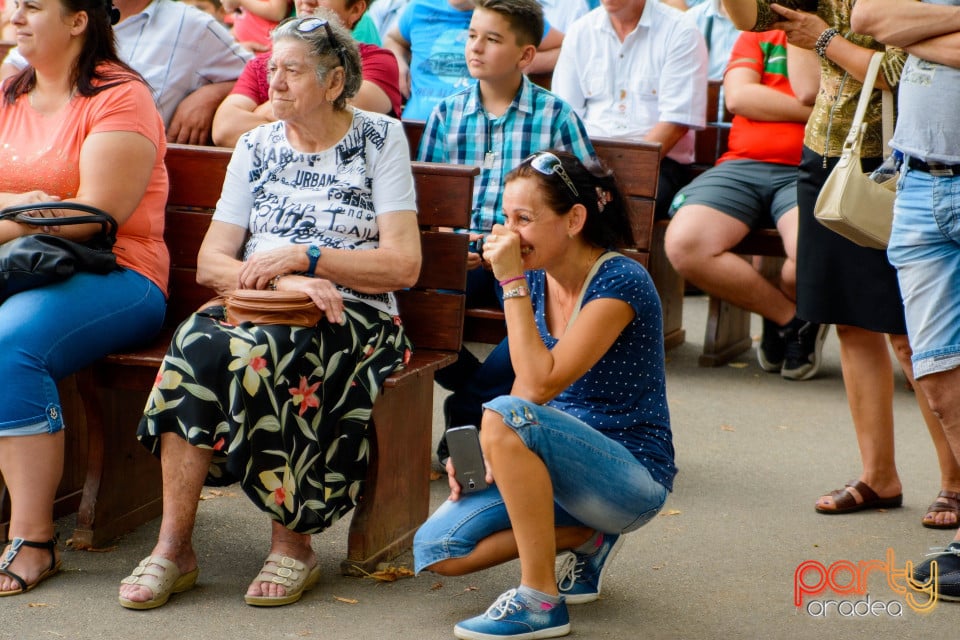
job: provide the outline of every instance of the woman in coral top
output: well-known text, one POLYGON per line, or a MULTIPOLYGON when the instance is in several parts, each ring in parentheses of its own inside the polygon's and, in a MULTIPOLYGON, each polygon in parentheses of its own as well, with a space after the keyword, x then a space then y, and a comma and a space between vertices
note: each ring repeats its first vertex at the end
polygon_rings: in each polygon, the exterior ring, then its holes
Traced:
MULTIPOLYGON (((0 470, 11 497, 10 542, 0 562, 0 597, 25 593, 60 569, 52 513, 64 457, 64 426, 56 382, 105 355, 150 338, 163 323, 169 258, 163 241, 164 206, 168 185, 163 160, 165 151, 163 125, 148 88, 138 74, 118 60, 113 40, 110 0, 19 0, 11 17, 18 47, 30 65, 3 84, 0 104, 0 207, 58 200, 79 202, 105 210, 120 223, 115 249, 119 268, 105 275, 81 273, 59 283, 14 294, 0 304, 0 349, 4 354, 4 384, 0 393, 0 470)), ((39 232, 38 228, 4 219, 0 223, 0 242, 39 232)), ((42 230, 80 240, 91 236, 99 225, 80 225, 42 230)), ((73 213, 65 209, 42 212, 49 217, 73 213)))

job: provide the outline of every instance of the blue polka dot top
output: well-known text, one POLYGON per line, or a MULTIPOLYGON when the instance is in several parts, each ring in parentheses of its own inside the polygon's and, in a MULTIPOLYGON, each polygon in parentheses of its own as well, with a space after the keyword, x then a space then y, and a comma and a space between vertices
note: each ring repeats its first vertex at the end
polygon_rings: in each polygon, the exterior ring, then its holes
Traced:
MULTIPOLYGON (((651 473, 656 480, 670 490, 676 471, 666 393, 661 308, 659 298, 649 274, 639 263, 625 256, 616 256, 602 263, 584 293, 581 309, 593 299, 614 298, 627 302, 635 311, 635 317, 608 351, 590 370, 547 404, 577 418, 625 446, 651 473)), ((558 341, 548 332, 545 314, 545 273, 531 270, 527 274, 538 331, 544 343, 551 350, 558 341)))

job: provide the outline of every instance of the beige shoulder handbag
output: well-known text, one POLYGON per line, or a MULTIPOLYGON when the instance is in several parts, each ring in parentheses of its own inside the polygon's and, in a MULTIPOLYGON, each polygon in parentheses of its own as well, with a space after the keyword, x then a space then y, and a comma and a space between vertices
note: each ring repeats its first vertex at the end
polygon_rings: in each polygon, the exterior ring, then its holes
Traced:
MULTIPOLYGON (((863 121, 884 53, 874 53, 869 65, 852 125, 844 144, 840 159, 828 177, 819 194, 814 211, 816 219, 825 226, 855 243, 868 248, 885 249, 889 239, 892 224, 896 179, 890 179, 881 185, 873 181, 861 171, 860 158, 862 140, 866 126, 863 121)), ((893 109, 892 94, 888 91, 883 91, 883 137, 885 145, 885 155, 893 130, 893 109)))

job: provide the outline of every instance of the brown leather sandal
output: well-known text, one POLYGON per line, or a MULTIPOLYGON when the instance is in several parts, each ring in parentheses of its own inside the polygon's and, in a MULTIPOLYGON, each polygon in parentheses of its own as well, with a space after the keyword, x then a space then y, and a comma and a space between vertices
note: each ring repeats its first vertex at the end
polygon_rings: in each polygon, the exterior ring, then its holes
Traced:
POLYGON ((960 525, 960 492, 954 492, 946 490, 941 490, 937 498, 929 507, 922 521, 922 525, 927 528, 936 529, 957 529, 960 525), (928 520, 929 515, 942 512, 952 512, 955 516, 955 522, 939 524, 932 520, 928 520))
POLYGON ((834 501, 834 508, 824 508, 816 504, 815 508, 817 512, 830 515, 850 513, 870 509, 876 509, 897 508, 902 506, 902 493, 895 496, 883 498, 879 497, 874 490, 860 480, 848 482, 843 489, 835 490, 828 494, 834 501), (850 492, 849 488, 854 489, 862 497, 862 501, 858 503, 854 494, 850 492))

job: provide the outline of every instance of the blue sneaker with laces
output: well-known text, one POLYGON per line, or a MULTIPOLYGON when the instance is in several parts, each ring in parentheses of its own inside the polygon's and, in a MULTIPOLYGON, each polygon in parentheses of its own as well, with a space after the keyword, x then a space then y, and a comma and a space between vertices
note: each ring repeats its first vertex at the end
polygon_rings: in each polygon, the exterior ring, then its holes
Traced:
POLYGON ((569 618, 567 608, 564 602, 552 606, 540 603, 524 597, 517 589, 512 589, 500 595, 485 613, 457 624, 454 629, 454 637, 463 640, 495 640, 501 638, 512 638, 518 640, 531 640, 564 636, 570 633, 569 618))
POLYGON ((558 574, 558 590, 565 598, 567 604, 580 604, 595 601, 599 597, 603 576, 618 552, 623 540, 622 536, 604 533, 593 552, 589 554, 569 553, 563 559, 558 574))

